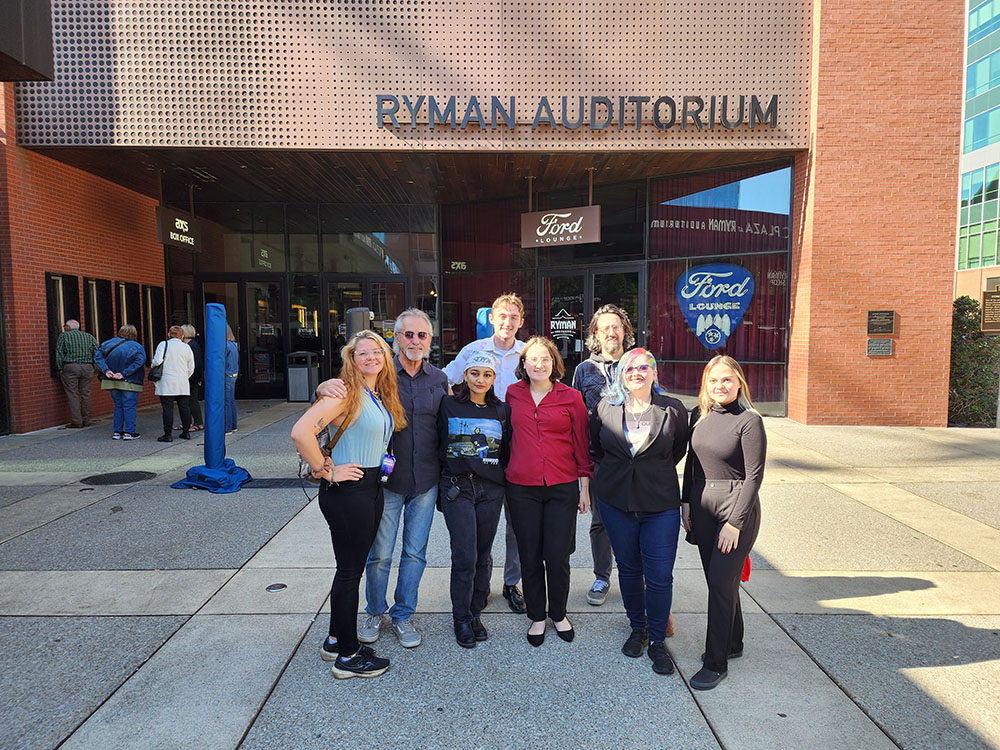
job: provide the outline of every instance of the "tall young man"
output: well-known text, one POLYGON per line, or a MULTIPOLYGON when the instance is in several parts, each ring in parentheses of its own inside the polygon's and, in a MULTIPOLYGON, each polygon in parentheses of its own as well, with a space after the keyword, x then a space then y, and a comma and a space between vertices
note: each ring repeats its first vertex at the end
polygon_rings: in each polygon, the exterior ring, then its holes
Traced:
MULTIPOLYGON (((514 373, 525 343, 516 338, 517 331, 524 325, 524 306, 522 301, 515 293, 506 293, 496 298, 492 304, 489 320, 495 330, 493 335, 470 343, 461 350, 455 360, 443 369, 451 385, 462 382, 469 358, 476 352, 486 352, 492 355, 498 363, 494 391, 498 398, 504 399, 508 387, 518 380, 514 373)), ((504 508, 506 524, 506 557, 504 569, 503 595, 512 611, 519 613, 526 612, 523 598, 517 585, 520 581, 520 562, 516 543, 505 501, 504 508)))

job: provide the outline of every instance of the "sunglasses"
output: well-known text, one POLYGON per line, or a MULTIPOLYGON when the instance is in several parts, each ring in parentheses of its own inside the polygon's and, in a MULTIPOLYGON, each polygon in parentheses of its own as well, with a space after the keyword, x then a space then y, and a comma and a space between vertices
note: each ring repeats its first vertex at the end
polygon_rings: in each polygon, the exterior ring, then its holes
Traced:
POLYGON ((413 332, 415 331, 404 331, 403 335, 406 339, 411 340, 415 337, 421 341, 424 341, 430 338, 430 334, 425 331, 413 332))
POLYGON ((630 366, 626 367, 624 371, 626 375, 630 374, 633 372, 638 372, 642 374, 647 374, 652 370, 652 366, 648 364, 642 364, 640 365, 630 366))

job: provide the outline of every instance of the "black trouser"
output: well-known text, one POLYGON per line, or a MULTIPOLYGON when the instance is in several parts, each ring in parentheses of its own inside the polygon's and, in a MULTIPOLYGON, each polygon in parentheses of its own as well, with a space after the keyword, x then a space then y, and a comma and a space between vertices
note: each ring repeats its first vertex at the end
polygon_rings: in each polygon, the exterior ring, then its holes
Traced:
POLYGON ((741 574, 745 559, 753 546, 760 527, 760 504, 756 501, 740 532, 738 546, 727 554, 722 554, 718 547, 718 534, 724 524, 715 514, 698 502, 696 497, 691 506, 691 520, 695 539, 698 546, 709 592, 706 644, 704 666, 712 671, 723 672, 727 671, 727 656, 730 652, 743 650, 744 627, 739 594, 741 574))
POLYGON ((576 516, 579 498, 578 482, 574 482, 548 486, 526 486, 508 483, 506 495, 521 560, 523 592, 528 616, 532 621, 543 621, 546 616, 546 582, 548 597, 548 614, 555 623, 565 619, 570 579, 569 557, 575 549, 576 516))
POLYGON ((475 475, 462 475, 453 479, 446 476, 439 487, 438 494, 450 536, 451 550, 451 565, 450 588, 453 616, 455 622, 470 622, 482 613, 489 592, 491 571, 490 554, 497 529, 505 491, 504 486, 475 475))
POLYGON ((329 525, 336 564, 336 570, 331 589, 331 613, 329 635, 337 639, 339 653, 346 656, 355 654, 360 646, 357 636, 357 619, 360 583, 369 551, 375 538, 383 513, 383 485, 379 480, 380 468, 365 468, 363 479, 356 481, 343 481, 338 485, 321 482, 319 494, 320 509, 329 525))
POLYGON ((189 381, 190 383, 189 408, 191 416, 191 425, 203 425, 203 420, 199 397, 199 388, 197 383, 193 379, 189 381))
POLYGON ((173 427, 173 404, 176 402, 180 416, 182 432, 187 433, 191 425, 191 415, 189 407, 189 395, 176 395, 174 396, 160 396, 159 398, 161 403, 163 428, 164 435, 171 435, 173 427))

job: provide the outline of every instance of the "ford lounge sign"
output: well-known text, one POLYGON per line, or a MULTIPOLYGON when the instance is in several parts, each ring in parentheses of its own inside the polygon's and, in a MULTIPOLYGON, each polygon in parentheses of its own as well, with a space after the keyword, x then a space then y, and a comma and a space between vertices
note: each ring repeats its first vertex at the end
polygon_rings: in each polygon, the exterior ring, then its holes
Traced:
POLYGON ((521 214, 521 248, 581 244, 599 242, 601 221, 600 206, 587 206, 521 214))
POLYGON ((750 272, 739 266, 724 264, 713 264, 694 267, 683 273, 676 284, 676 295, 681 310, 691 329, 702 344, 709 350, 721 348, 743 319, 754 293, 754 279, 750 272))

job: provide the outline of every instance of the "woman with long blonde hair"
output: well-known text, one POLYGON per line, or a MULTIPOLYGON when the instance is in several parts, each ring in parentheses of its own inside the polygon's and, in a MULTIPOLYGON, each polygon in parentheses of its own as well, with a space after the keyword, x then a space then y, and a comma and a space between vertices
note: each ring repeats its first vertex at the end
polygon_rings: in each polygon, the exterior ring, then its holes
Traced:
POLYGON ((357 617, 360 583, 368 554, 380 524, 383 508, 383 484, 392 470, 394 462, 389 444, 393 433, 406 425, 404 410, 399 399, 391 349, 382 338, 372 331, 365 330, 354 335, 342 349, 344 365, 340 374, 347 391, 343 397, 320 397, 295 424, 290 435, 301 456, 311 467, 313 476, 321 479, 319 495, 320 508, 329 526, 336 562, 336 572, 331 590, 331 614, 329 636, 321 647, 321 658, 333 662, 332 673, 338 679, 378 676, 388 670, 389 660, 378 657, 370 647, 360 645, 357 636, 357 617), (336 442, 329 458, 322 456, 316 437, 329 426, 336 442))
POLYGON ((730 356, 716 355, 704 368, 686 466, 681 516, 682 523, 698 547, 709 590, 707 635, 702 669, 691 678, 690 687, 700 690, 712 689, 726 676, 729 660, 743 656, 744 628, 739 596, 739 585, 745 562, 754 543, 760 526, 761 509, 758 494, 762 482, 766 452, 766 437, 760 414, 754 409, 746 378, 740 365, 730 356))

